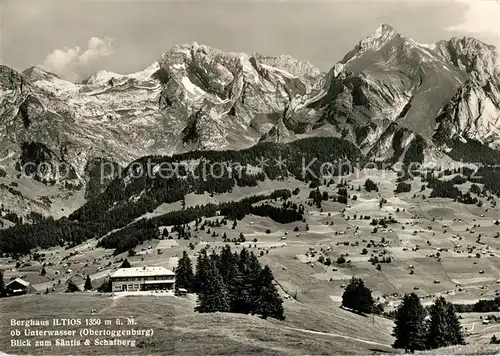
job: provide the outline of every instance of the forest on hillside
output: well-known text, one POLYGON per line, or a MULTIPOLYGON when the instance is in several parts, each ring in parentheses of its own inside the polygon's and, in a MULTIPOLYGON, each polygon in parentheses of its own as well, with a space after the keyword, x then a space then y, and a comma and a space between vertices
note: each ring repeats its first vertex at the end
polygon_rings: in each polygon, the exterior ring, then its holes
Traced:
MULTIPOLYGON (((0 250, 9 253, 25 254, 35 247, 47 248, 51 246, 68 244, 75 245, 91 238, 98 238, 114 230, 123 228, 139 217, 153 210, 161 204, 183 201, 186 195, 190 193, 215 195, 232 191, 235 187, 256 186, 265 179, 279 179, 291 173, 298 179, 307 181, 311 179, 310 175, 319 174, 321 164, 325 162, 337 162, 336 169, 331 172, 349 171, 350 164, 342 166, 341 161, 359 162, 364 158, 358 148, 344 139, 315 137, 284 144, 264 143, 239 151, 197 151, 171 156, 155 156, 142 158, 130 164, 123 172, 123 176, 113 180, 102 194, 91 200, 67 217, 56 220, 49 218, 34 224, 28 223, 20 224, 0 231, 0 250), (183 165, 179 166, 179 175, 166 178, 162 177, 157 173, 153 175, 145 174, 130 179, 138 168, 147 173, 151 165, 159 165, 163 163, 180 163, 194 160, 199 163, 194 165, 192 174, 188 174, 183 165), (208 164, 216 165, 220 169, 215 176, 202 174, 203 167, 208 164), (256 165, 266 159, 269 164, 263 167, 262 172, 248 172, 247 165, 256 165), (224 168, 227 163, 236 162, 241 169, 237 174, 224 168), (279 167, 273 163, 279 158, 286 162, 286 167, 279 167), (305 163, 308 174, 303 176, 303 167, 305 163)), ((142 222, 145 236, 153 236, 148 228, 154 223, 142 222)), ((134 241, 133 234, 127 240, 134 241)))

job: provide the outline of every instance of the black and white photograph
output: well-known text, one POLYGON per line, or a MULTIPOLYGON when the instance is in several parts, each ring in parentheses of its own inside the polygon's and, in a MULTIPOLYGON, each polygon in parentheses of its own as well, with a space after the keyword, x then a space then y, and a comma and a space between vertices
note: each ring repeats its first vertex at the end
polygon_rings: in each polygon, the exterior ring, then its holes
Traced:
POLYGON ((500 0, 268 0, 0 0, 0 355, 203 355, 500 355, 500 65, 500 0))

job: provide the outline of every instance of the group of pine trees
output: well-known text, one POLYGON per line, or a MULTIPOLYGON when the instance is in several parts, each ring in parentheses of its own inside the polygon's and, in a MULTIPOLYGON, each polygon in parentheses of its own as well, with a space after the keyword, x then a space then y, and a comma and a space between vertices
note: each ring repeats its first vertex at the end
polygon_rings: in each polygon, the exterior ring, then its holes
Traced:
POLYGON ((463 204, 469 205, 474 204, 478 206, 482 206, 482 201, 477 198, 472 196, 470 192, 462 193, 454 184, 462 184, 466 182, 466 180, 461 181, 461 183, 457 183, 455 177, 454 179, 445 181, 440 181, 435 179, 428 184, 428 187, 433 189, 430 195, 431 198, 437 197, 450 198, 463 204))
POLYGON ((317 208, 322 208, 322 201, 326 201, 331 198, 333 202, 337 202, 343 204, 347 204, 349 196, 347 190, 346 185, 341 184, 337 184, 337 194, 330 196, 327 191, 320 192, 319 187, 310 191, 309 197, 317 208))
MULTIPOLYGON (((463 142, 457 139, 457 140, 453 142, 451 146, 452 150, 447 153, 451 158, 457 161, 466 162, 472 162, 481 163, 486 166, 493 166, 497 165, 500 159, 500 152, 497 151, 478 141, 472 139, 468 139, 466 143, 463 142)), ((450 141, 446 143, 450 146, 450 141)))
POLYGON ((483 166, 485 167, 480 167, 474 177, 470 179, 471 181, 484 184, 484 189, 489 191, 498 196, 500 196, 500 168, 496 166, 489 167, 483 166))
POLYGON ((395 195, 396 194, 407 192, 410 192, 412 187, 410 183, 409 183, 402 182, 398 183, 396 188, 394 191, 395 195))
POLYGON ((198 293, 198 303, 196 310, 203 313, 216 312, 227 312, 259 315, 263 318, 271 317, 281 320, 285 320, 283 302, 274 283, 274 276, 268 266, 262 267, 255 255, 244 248, 239 253, 231 251, 230 246, 226 245, 219 255, 214 252, 208 256, 206 250, 202 250, 197 258, 196 273, 194 273, 191 261, 186 251, 178 262, 176 270, 176 289, 184 288, 189 292, 198 293))
POLYGON ((369 192, 373 191, 378 192, 378 188, 377 184, 370 179, 367 179, 364 184, 365 189, 368 193, 369 192))
POLYGON ((395 320, 395 326, 393 332, 395 339, 393 347, 399 349, 405 349, 405 352, 410 351, 432 349, 454 345, 464 344, 464 337, 461 326, 453 305, 445 300, 443 297, 439 297, 430 308, 428 315, 419 298, 415 293, 405 295, 402 302, 396 311, 395 320))
POLYGON ((173 156, 153 156, 139 159, 123 170, 123 176, 130 175, 140 164, 143 172, 150 172, 150 164, 181 164, 178 176, 165 178, 158 175, 143 174, 125 184, 125 179, 119 178, 113 180, 102 193, 96 196, 67 217, 56 220, 50 217, 41 221, 22 223, 0 231, 0 250, 9 253, 26 254, 35 247, 48 248, 54 246, 67 244, 74 246, 91 238, 98 238, 114 230, 118 230, 125 227, 125 234, 118 234, 113 237, 113 243, 108 240, 106 244, 114 244, 118 250, 126 251, 142 240, 154 237, 152 228, 147 227, 144 231, 137 232, 143 227, 135 224, 134 220, 162 204, 183 200, 186 194, 207 192, 211 194, 230 192, 237 186, 254 186, 263 179, 277 179, 290 173, 298 179, 309 180, 311 175, 320 173, 321 162, 329 162, 337 157, 357 161, 362 155, 359 149, 350 142, 337 138, 308 138, 284 144, 263 143, 244 150, 191 152, 173 156), (232 174, 226 169, 222 178, 204 175, 199 172, 207 162, 212 165, 236 162, 242 167, 242 171, 232 174), (265 175, 246 172, 245 167, 262 159, 272 163, 278 156, 287 161, 287 167, 280 169, 271 163, 264 168, 265 175), (182 170, 182 163, 191 160, 200 160, 199 166, 195 168, 197 174, 185 174, 182 170), (313 157, 317 159, 307 170, 307 177, 303 170, 303 160, 313 157), (146 186, 146 194, 141 194, 146 186), (118 240, 127 240, 117 244, 118 240), (130 199, 135 196, 139 199, 130 199))
POLYGON ((469 313, 476 312, 474 313, 496 312, 500 312, 500 296, 498 296, 490 300, 482 299, 473 304, 454 304, 454 307, 457 312, 464 313, 469 313))
MULTIPOLYGON (((252 205, 263 200, 272 199, 276 200, 281 199, 286 200, 292 195, 289 189, 280 189, 266 195, 257 195, 245 198, 239 201, 225 202, 217 204, 208 204, 200 206, 190 207, 183 210, 172 211, 163 215, 147 219, 141 219, 121 229, 106 236, 99 241, 98 246, 108 248, 115 248, 115 255, 124 252, 134 248, 143 241, 154 239, 159 237, 158 226, 172 226, 186 224, 203 217, 207 218, 219 215, 224 216, 230 219, 241 219, 248 214, 252 213, 259 214, 267 214, 276 217, 276 213, 285 211, 285 209, 258 207, 252 205)), ((283 214, 285 218, 294 220, 299 219, 298 215, 299 213, 290 209, 286 209, 287 214, 283 214)))
MULTIPOLYGON (((394 348, 412 352, 416 350, 434 349, 453 345, 464 344, 464 337, 459 319, 453 305, 440 296, 429 309, 428 313, 421 303, 419 297, 414 293, 405 295, 401 303, 395 313, 395 326, 393 330, 393 335, 395 339, 393 346, 394 348)), ((380 305, 376 305, 372 296, 371 290, 365 285, 362 279, 353 277, 345 289, 342 298, 342 307, 348 308, 358 313, 363 314, 375 313, 383 309, 380 305)))
MULTIPOLYGON (((80 288, 77 285, 72 279, 68 279, 66 283, 66 288, 65 293, 81 292, 80 288)), ((84 288, 83 286, 84 291, 90 291, 94 289, 92 285, 91 279, 89 275, 87 275, 84 284, 84 288)))
POLYGON ((309 194, 309 199, 312 199, 315 205, 319 208, 321 208, 321 202, 329 199, 329 196, 327 192, 325 191, 322 193, 320 192, 319 187, 316 187, 316 189, 311 190, 309 194))
POLYGON ((456 199, 462 195, 461 191, 455 186, 454 182, 450 180, 448 181, 440 181, 435 179, 428 183, 428 187, 433 189, 430 195, 431 198, 438 197, 456 199))

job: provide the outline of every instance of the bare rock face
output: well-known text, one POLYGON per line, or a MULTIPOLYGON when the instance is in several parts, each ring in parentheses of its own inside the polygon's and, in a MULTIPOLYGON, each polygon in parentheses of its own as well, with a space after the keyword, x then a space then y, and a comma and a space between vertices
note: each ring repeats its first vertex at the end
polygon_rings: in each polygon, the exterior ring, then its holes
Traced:
MULTIPOLYGON (((76 85, 36 69, 37 74, 34 82, 28 81, 26 77, 19 74, 11 74, 12 78, 22 77, 23 81, 15 81, 13 92, 18 93, 9 114, 0 116, 9 124, 16 126, 15 130, 2 131, 2 139, 11 150, 11 157, 18 162, 23 153, 22 149, 23 143, 34 143, 42 145, 61 161, 68 163, 75 171, 77 180, 83 180, 84 169, 89 159, 95 157, 105 157, 124 164, 138 156, 149 153, 144 149, 146 138, 145 131, 139 142, 132 143, 145 126, 140 123, 134 125, 133 121, 140 116, 140 120, 144 120, 148 110, 148 101, 155 105, 153 81, 119 77, 115 87, 105 80, 95 81, 88 85, 76 85), (124 144, 128 140, 133 144, 124 144), (116 122, 123 118, 121 122, 116 122)), ((30 75, 36 72, 32 70, 30 75)))
POLYGON ((396 154, 404 154, 405 149, 393 149, 402 144, 408 147, 417 139, 425 143, 428 151, 443 149, 448 142, 458 139, 476 139, 495 148, 499 147, 498 132, 500 95, 498 53, 495 48, 470 38, 442 41, 432 45, 423 45, 398 33, 390 26, 385 24, 378 27, 372 35, 361 41, 326 75, 322 94, 311 107, 313 112, 305 113, 314 121, 316 126, 326 123, 332 124, 338 134, 358 144, 362 150, 372 158, 397 161, 400 157, 396 154), (398 131, 412 133, 406 141, 394 142, 394 134, 398 131))
POLYGON ((438 42, 435 49, 437 53, 458 68, 469 74, 468 79, 460 89, 456 91, 453 97, 444 108, 443 112, 438 118, 439 125, 435 137, 439 142, 445 145, 449 139, 458 138, 462 140, 473 139, 484 143, 495 149, 500 149, 500 64, 498 51, 493 47, 472 38, 465 38, 461 39, 453 38, 451 40, 438 42))
POLYGON ((456 90, 465 82, 467 75, 439 56, 429 46, 418 44, 413 40, 398 33, 388 25, 380 25, 372 35, 363 40, 330 71, 328 93, 320 103, 322 119, 332 123, 349 136, 368 154, 373 158, 386 159, 394 153, 393 146, 400 143, 389 142, 396 127, 413 132, 427 141, 431 141, 436 123, 435 119, 443 107, 453 96, 456 90))
POLYGON ((277 122, 282 113, 292 100, 310 94, 321 76, 320 71, 307 62, 301 62, 286 56, 278 57, 265 57, 258 54, 250 55, 239 53, 227 53, 195 43, 175 47, 161 57, 160 64, 161 77, 165 78, 161 99, 165 114, 173 120, 188 121, 189 131, 181 125, 181 144, 176 149, 214 149, 242 147, 257 143, 262 135, 266 134, 277 122))
MULTIPOLYGON (((144 71, 126 75, 105 71, 98 72, 82 83, 74 84, 36 67, 29 68, 22 74, 5 67, 0 67, 0 120, 1 164, 16 167, 31 160, 52 162, 51 167, 66 164, 73 173, 66 183, 77 186, 89 181, 87 166, 96 158, 124 166, 133 160, 148 155, 165 155, 196 149, 222 149, 247 147, 256 143, 279 121, 291 100, 297 102, 311 93, 322 74, 309 63, 295 60, 288 56, 272 57, 223 52, 209 47, 192 43, 174 47, 144 71)), ((54 172, 45 172, 36 178, 45 182, 58 183, 62 178, 54 172)))
POLYGON ((27 79, 19 73, 7 67, 0 65, 0 124, 4 130, 5 129, 14 124, 13 119, 17 114, 19 108, 29 94, 29 84, 27 79))
POLYGON ((454 37, 448 41, 440 41, 432 46, 434 51, 441 57, 458 68, 470 74, 473 78, 483 82, 492 77, 497 76, 499 72, 498 51, 494 46, 488 45, 476 39, 468 37, 460 38, 454 37))

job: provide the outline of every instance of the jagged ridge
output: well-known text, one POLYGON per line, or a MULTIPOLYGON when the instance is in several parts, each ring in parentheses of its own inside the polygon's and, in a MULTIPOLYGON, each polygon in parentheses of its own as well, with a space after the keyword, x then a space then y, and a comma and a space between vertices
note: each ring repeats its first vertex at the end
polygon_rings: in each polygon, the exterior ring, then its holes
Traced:
POLYGON ((322 73, 308 62, 299 61, 287 56, 269 57, 258 54, 226 53, 195 42, 174 47, 144 71, 127 75, 104 71, 98 72, 82 83, 71 83, 34 66, 21 74, 6 67, 0 67, 0 156, 1 164, 13 166, 21 160, 23 144, 34 142, 50 152, 46 157, 70 164, 75 173, 74 183, 86 184, 89 163, 98 158, 124 166, 133 160, 150 154, 165 155, 193 150, 218 150, 248 147, 262 141, 282 142, 313 136, 342 137, 355 143, 372 158, 396 161, 415 140, 423 140, 430 157, 446 151, 453 141, 473 139, 498 149, 500 140, 499 121, 500 89, 497 52, 494 48, 472 38, 453 39, 430 45, 419 44, 384 23, 370 36, 363 40, 327 73, 322 73))

